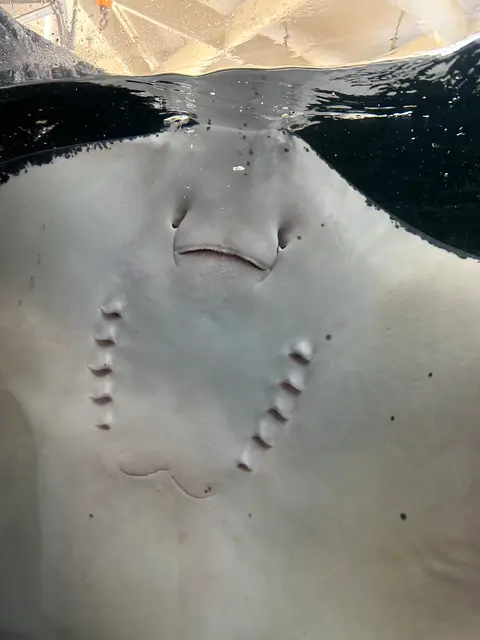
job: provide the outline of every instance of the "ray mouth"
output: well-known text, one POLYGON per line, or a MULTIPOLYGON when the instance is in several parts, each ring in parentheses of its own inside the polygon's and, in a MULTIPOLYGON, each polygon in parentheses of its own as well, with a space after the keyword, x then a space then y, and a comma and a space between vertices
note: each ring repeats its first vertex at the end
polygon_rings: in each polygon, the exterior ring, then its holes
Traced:
POLYGON ((175 255, 205 257, 216 257, 220 259, 241 263, 250 267, 252 267, 258 271, 267 272, 271 271, 271 266, 264 263, 262 261, 245 254, 235 249, 229 247, 212 245, 213 246, 188 246, 177 248, 175 251, 175 255))

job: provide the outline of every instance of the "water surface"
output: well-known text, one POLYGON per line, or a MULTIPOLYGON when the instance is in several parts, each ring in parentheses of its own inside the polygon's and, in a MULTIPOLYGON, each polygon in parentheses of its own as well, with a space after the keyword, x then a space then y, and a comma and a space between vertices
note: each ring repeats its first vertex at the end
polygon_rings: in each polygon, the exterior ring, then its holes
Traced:
POLYGON ((27 162, 43 163, 75 146, 161 132, 166 129, 192 127, 199 123, 245 129, 282 129, 305 140, 312 148, 374 204, 386 209, 403 224, 460 253, 480 256, 480 192, 479 185, 480 135, 480 97, 478 85, 480 42, 473 40, 463 47, 440 56, 381 63, 345 69, 296 69, 223 71, 200 77, 173 75, 143 78, 121 77, 97 77, 11 85, 0 89, 0 181, 22 169, 27 162))

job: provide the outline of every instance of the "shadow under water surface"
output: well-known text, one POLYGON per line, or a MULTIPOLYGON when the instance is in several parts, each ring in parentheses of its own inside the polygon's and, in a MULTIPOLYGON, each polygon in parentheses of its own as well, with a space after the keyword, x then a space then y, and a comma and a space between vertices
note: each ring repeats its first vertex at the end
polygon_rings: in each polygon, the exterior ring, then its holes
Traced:
POLYGON ((156 133, 166 128, 192 126, 199 123, 251 129, 282 129, 305 140, 318 154, 374 203, 385 209, 406 226, 462 254, 480 256, 479 175, 480 129, 480 97, 478 82, 480 42, 472 41, 464 47, 438 56, 390 62, 345 69, 307 70, 300 69, 223 71, 200 77, 174 75, 143 78, 99 77, 13 85, 0 89, 0 181, 17 172, 28 162, 43 163, 74 146, 156 133))

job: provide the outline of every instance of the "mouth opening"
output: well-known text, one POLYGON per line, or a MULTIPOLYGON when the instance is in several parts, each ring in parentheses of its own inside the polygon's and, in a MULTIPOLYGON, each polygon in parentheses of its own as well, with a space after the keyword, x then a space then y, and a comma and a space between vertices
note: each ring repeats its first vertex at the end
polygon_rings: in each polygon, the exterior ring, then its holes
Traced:
POLYGON ((241 253, 237 250, 226 247, 206 246, 196 247, 186 247, 175 250, 178 255, 191 255, 201 257, 209 257, 211 256, 226 260, 242 263, 254 268, 259 271, 269 271, 269 267, 252 257, 241 253))

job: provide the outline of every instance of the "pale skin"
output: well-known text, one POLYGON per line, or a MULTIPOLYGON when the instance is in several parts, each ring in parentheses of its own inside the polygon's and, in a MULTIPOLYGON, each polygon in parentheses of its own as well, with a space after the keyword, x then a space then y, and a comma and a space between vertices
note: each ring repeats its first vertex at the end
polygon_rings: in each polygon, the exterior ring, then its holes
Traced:
POLYGON ((0 627, 24 632, 28 638, 82 640, 173 640, 330 638, 334 640, 409 639, 472 640, 480 630, 477 597, 479 579, 478 366, 479 263, 439 248, 395 225, 386 213, 373 207, 300 141, 276 132, 199 127, 194 133, 175 132, 82 153, 31 169, 0 187, 0 215, 4 232, 0 244, 0 375, 11 450, 23 446, 24 455, 8 472, 19 497, 0 520, 10 564, 0 583, 12 603, 25 588, 9 578, 29 554, 32 575, 23 607, 34 622, 28 630, 17 612, 0 604, 0 627), (3 533, 13 516, 34 532, 29 539, 15 540, 3 533))

